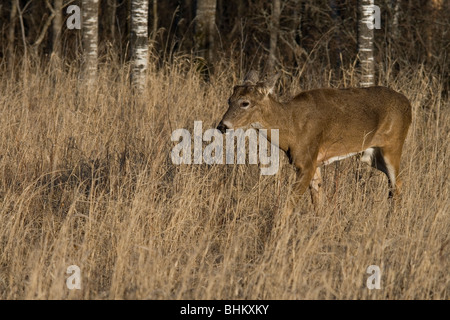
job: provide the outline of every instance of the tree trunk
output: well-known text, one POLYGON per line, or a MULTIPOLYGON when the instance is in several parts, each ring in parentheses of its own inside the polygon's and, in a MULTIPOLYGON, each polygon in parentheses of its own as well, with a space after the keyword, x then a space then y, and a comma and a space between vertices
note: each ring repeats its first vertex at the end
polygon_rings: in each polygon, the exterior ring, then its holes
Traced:
POLYGON ((394 41, 399 39, 399 25, 400 5, 400 0, 392 0, 390 4, 391 5, 392 17, 392 38, 394 41))
POLYGON ((148 0, 132 0, 131 7, 131 50, 132 62, 131 79, 132 85, 140 91, 144 89, 146 81, 146 72, 148 64, 148 4, 149 4, 148 0))
POLYGON ((276 60, 276 54, 277 44, 279 29, 280 20, 281 8, 280 0, 274 0, 273 3, 271 19, 270 28, 270 38, 269 51, 268 68, 268 72, 271 73, 274 71, 276 60))
POLYGON ((14 51, 15 45, 14 47, 15 37, 15 30, 17 11, 16 1, 15 0, 11 0, 10 22, 8 33, 8 64, 11 69, 13 68, 14 60, 14 51))
POLYGON ((331 48, 332 52, 331 59, 332 67, 334 69, 340 80, 341 64, 341 53, 342 55, 341 46, 342 48, 341 41, 341 29, 342 21, 340 11, 340 3, 335 0, 330 0, 329 3, 331 10, 331 16, 333 20, 334 25, 339 27, 335 29, 331 48))
POLYGON ((196 19, 196 23, 195 30, 196 48, 199 53, 209 62, 213 62, 214 52, 214 40, 215 26, 216 4, 216 0, 197 0, 196 19))
POLYGON ((26 37, 25 25, 23 17, 23 9, 20 8, 20 0, 16 0, 15 3, 19 16, 20 28, 21 30, 22 40, 24 51, 23 58, 24 56, 23 62, 24 60, 24 68, 27 69, 28 57, 28 49, 26 37))
POLYGON ((300 44, 302 35, 301 32, 303 15, 303 11, 302 9, 303 5, 302 0, 295 0, 294 2, 295 8, 294 6, 293 21, 293 29, 292 31, 294 36, 293 39, 297 42, 295 43, 300 44))
POLYGON ((153 0, 153 21, 152 34, 152 38, 151 36, 153 46, 156 39, 158 27, 158 9, 157 0, 153 0))
POLYGON ((433 41, 433 28, 435 25, 437 18, 437 14, 442 8, 443 4, 443 0, 428 0, 426 5, 427 17, 427 21, 425 26, 426 30, 426 44, 427 58, 427 62, 430 63, 433 59, 433 45, 432 47, 433 41))
POLYGON ((373 10, 374 0, 359 0, 359 9, 358 40, 358 52, 360 64, 360 70, 361 74, 360 83, 360 87, 369 87, 375 84, 374 77, 375 79, 374 56, 373 50, 374 48, 374 35, 373 20, 371 19, 373 10))
POLYGON ((117 6, 117 1, 113 0, 109 0, 108 3, 110 14, 109 18, 110 30, 111 43, 113 43, 113 45, 116 41, 116 20, 117 6))
POLYGON ((54 4, 53 9, 55 12, 55 16, 53 22, 53 53, 57 55, 58 56, 60 56, 61 41, 62 21, 62 7, 63 1, 61 0, 54 0, 54 4))
POLYGON ((82 10, 83 16, 82 23, 83 39, 84 61, 84 78, 89 84, 93 84, 96 80, 97 76, 97 69, 98 47, 98 18, 99 0, 82 0, 82 10))

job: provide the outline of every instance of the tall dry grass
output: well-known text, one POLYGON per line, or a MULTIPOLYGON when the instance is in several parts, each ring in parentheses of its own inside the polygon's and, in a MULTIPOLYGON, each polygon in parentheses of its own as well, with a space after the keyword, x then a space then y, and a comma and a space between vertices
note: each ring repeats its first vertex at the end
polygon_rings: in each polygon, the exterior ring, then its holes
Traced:
MULTIPOLYGON (((0 83, 0 299, 359 299, 449 299, 450 224, 449 211, 450 106, 448 98, 441 96, 443 80, 419 66, 394 74, 380 69, 380 82, 404 93, 412 102, 414 119, 405 145, 402 166, 405 193, 394 211, 387 198, 386 177, 362 164, 356 159, 348 159, 325 168, 325 205, 319 213, 314 212, 307 193, 303 198, 303 215, 287 216, 283 211, 294 173, 285 156, 281 157, 282 167, 276 176, 261 176, 255 165, 172 165, 170 133, 177 128, 187 128, 192 132, 194 120, 202 120, 204 129, 214 127, 226 109, 226 100, 238 77, 232 64, 220 66, 207 84, 188 57, 180 57, 163 68, 149 71, 148 90, 142 95, 133 95, 128 86, 127 69, 111 65, 102 66, 96 86, 87 88, 77 79, 78 69, 69 67, 65 70, 30 65, 26 71, 3 72, 0 83), (82 290, 67 290, 66 270, 71 264, 81 267, 82 290), (366 286, 368 265, 378 265, 381 269, 381 290, 369 290, 366 286)), ((303 87, 292 90, 286 85, 284 92, 331 85, 326 74, 309 69, 316 74, 303 87)), ((353 69, 347 68, 340 86, 354 85, 353 69)))

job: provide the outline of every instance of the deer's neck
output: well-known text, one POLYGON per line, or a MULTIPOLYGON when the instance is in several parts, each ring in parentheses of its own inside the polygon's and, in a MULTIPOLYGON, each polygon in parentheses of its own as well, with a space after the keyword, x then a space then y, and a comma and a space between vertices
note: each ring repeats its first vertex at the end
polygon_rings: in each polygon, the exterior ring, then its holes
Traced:
POLYGON ((284 151, 288 151, 290 142, 288 141, 292 136, 290 131, 292 127, 292 118, 288 109, 287 106, 280 103, 269 97, 269 106, 263 113, 261 126, 269 131, 267 132, 269 141, 271 141, 271 130, 277 129, 279 134, 279 147, 284 151))

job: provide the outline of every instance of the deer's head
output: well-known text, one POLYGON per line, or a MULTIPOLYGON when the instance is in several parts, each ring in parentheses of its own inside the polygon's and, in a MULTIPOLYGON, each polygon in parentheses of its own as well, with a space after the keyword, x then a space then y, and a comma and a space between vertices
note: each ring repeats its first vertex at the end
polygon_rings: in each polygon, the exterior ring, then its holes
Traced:
POLYGON ((226 129, 246 129, 251 127, 256 128, 262 128, 261 122, 265 109, 270 107, 269 95, 273 93, 274 86, 279 77, 279 74, 274 75, 265 81, 259 81, 258 73, 254 71, 250 71, 245 78, 243 84, 235 86, 232 94, 228 100, 229 107, 222 119, 217 128, 223 133, 225 133, 226 129))

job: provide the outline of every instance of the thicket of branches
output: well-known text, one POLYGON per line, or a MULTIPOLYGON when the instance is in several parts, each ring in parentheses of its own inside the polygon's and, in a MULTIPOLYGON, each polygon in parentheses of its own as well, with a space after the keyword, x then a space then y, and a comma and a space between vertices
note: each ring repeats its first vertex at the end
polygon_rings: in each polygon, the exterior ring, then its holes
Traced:
MULTIPOLYGON (((216 0, 216 7, 213 55, 208 64, 213 65, 223 58, 237 61, 241 70, 252 68, 266 69, 270 48, 270 36, 275 27, 278 37, 275 53, 275 66, 297 76, 306 62, 332 71, 334 77, 339 78, 341 66, 356 63, 358 43, 358 0, 281 0, 279 24, 274 25, 271 19, 273 12, 273 0, 216 0)), ((448 60, 450 23, 448 16, 450 9, 449 2, 440 0, 381 0, 374 3, 381 8, 381 29, 375 31, 375 62, 382 65, 389 60, 396 62, 398 69, 423 63, 446 79, 450 73, 448 60)), ((68 5, 82 5, 81 0, 12 0, 3 2, 0 6, 0 60, 2 64, 17 65, 26 51, 31 52, 42 61, 49 61, 51 54, 58 53, 67 63, 76 62, 82 52, 82 30, 69 30, 64 23, 69 16, 66 11, 68 5), (55 19, 55 8, 62 4, 62 23, 55 19), (59 30, 61 37, 55 37, 59 30)), ((195 35, 196 29, 196 9, 200 1, 191 0, 165 1, 150 0, 148 8, 149 41, 152 52, 151 59, 160 64, 169 61, 175 53, 186 53, 201 56, 195 35)), ((99 64, 113 58, 120 62, 130 61, 130 20, 131 0, 100 0, 99 5, 98 30, 99 64)))

